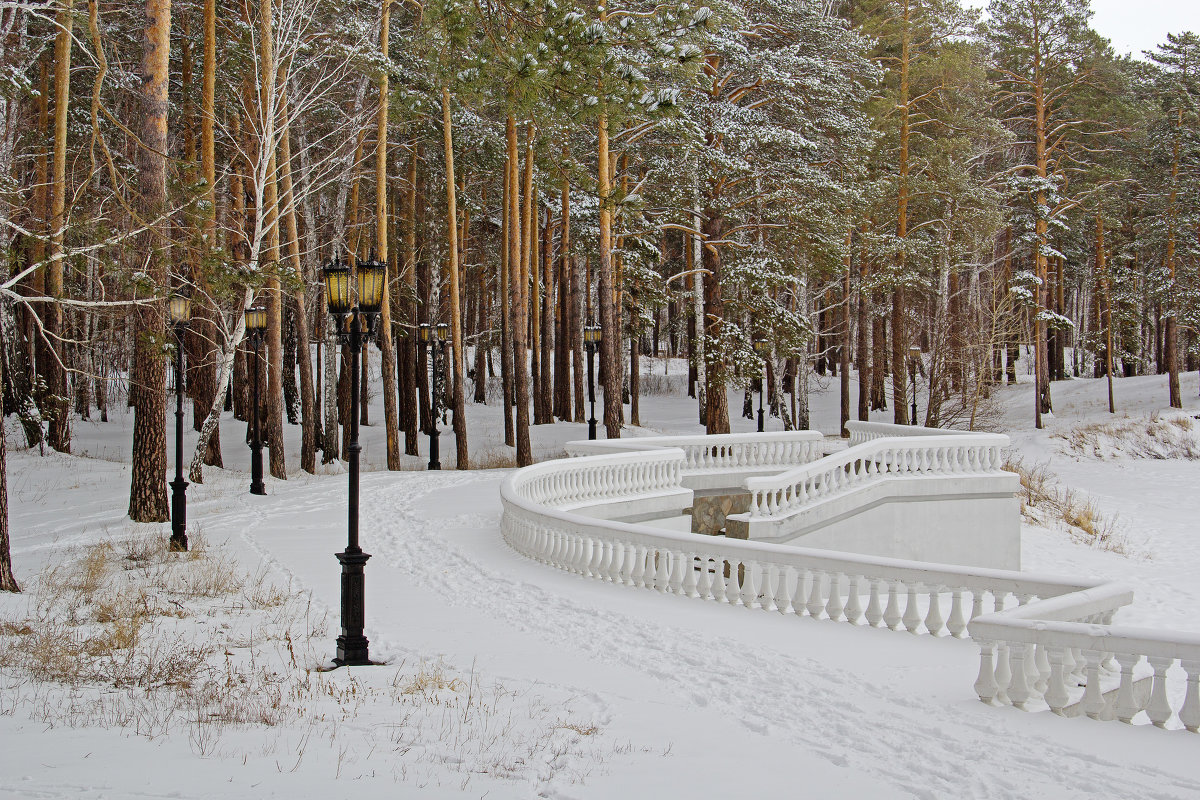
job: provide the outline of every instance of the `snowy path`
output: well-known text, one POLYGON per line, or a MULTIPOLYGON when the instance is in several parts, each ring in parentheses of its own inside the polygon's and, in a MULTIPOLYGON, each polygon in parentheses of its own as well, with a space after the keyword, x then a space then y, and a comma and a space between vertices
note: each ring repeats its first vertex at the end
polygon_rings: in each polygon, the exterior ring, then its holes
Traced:
MULTIPOLYGON (((102 731, 53 729, 0 715, 0 798, 206 798, 357 796, 614 798, 741 797, 755 794, 887 798, 1193 798, 1200 775, 1197 738, 1185 733, 984 707, 971 691, 978 659, 972 643, 913 636, 658 595, 560 573, 516 555, 500 539, 498 485, 505 472, 363 474, 363 547, 374 556, 367 566, 368 628, 373 654, 390 665, 354 671, 363 682, 388 682, 400 665, 441 658, 458 674, 474 673, 557 715, 598 725, 594 751, 576 750, 538 767, 536 780, 513 781, 482 775, 465 782, 452 770, 397 773, 398 757, 384 745, 390 718, 367 715, 344 726, 364 746, 342 753, 330 742, 314 747, 295 773, 270 759, 212 758, 199 762, 183 736, 152 742, 102 731), (34 749, 7 746, 18 737, 33 737, 34 749)), ((1025 529, 1023 541, 1026 568, 1126 580, 1134 585, 1138 599, 1121 621, 1195 629, 1200 602, 1200 537, 1194 536, 1200 462, 1082 461, 1063 454, 1050 433, 1085 419, 1099 419, 1100 382, 1055 383, 1057 417, 1047 432, 1028 431, 1029 386, 1000 389, 1015 444, 1029 461, 1045 461, 1067 484, 1087 492, 1129 526, 1133 543, 1154 555, 1142 560, 1091 550, 1045 530, 1025 529)), ((248 570, 261 560, 337 618, 338 566, 332 554, 344 545, 346 477, 294 474, 288 482, 269 481, 267 498, 250 497, 245 472, 212 470, 207 484, 189 489, 189 518, 213 542, 228 542, 248 570)), ((10 454, 14 555, 20 572, 28 576, 66 544, 124 533, 128 467, 119 463, 10 454)), ((647 397, 642 418, 666 432, 694 433, 691 400, 647 397)), ((1157 408, 1164 378, 1120 380, 1118 401, 1135 413, 1157 408)), ((814 424, 828 431, 836 426, 836 390, 814 395, 814 424)), ((93 452, 122 454, 128 431, 118 425, 98 432, 93 452)), ((579 425, 538 430, 547 451, 582 432, 579 425)), ((275 730, 246 734, 279 739, 285 752, 303 742, 303 730, 275 730)), ((1195 374, 1183 379, 1187 411, 1200 413, 1195 374)), ((496 438, 487 417, 478 443, 496 438)), ((242 428, 230 423, 227 443, 238 443, 242 428)), ((243 448, 229 447, 235 463, 243 448)))
MULTIPOLYGON (((513 554, 499 538, 497 487, 503 473, 365 475, 364 547, 376 556, 368 566, 368 624, 376 655, 394 659, 439 653, 461 669, 470 664, 501 681, 534 681, 579 701, 611 736, 671 754, 653 764, 608 765, 612 773, 588 780, 587 787, 624 786, 633 772, 636 786, 648 790, 646 770, 666 788, 712 796, 724 781, 733 790, 777 787, 795 777, 804 785, 899 797, 1115 797, 1180 798, 1193 796, 1196 775, 1186 754, 1196 745, 1190 736, 986 708, 971 693, 977 654, 970 642, 921 638, 686 600, 612 586, 556 572, 513 554)), ((340 485, 288 489, 285 517, 245 527, 245 541, 335 608, 336 570, 328 542, 338 540, 324 513, 316 527, 304 520, 340 501, 340 485)))

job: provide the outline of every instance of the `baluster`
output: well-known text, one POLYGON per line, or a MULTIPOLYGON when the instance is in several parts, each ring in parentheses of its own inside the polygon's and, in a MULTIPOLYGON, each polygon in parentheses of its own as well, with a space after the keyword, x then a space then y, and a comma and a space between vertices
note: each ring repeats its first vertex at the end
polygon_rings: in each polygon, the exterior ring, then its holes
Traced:
POLYGON ((654 588, 659 594, 665 594, 669 587, 672 573, 671 552, 667 550, 655 548, 653 557, 657 566, 655 575, 654 588))
POLYGON ((775 567, 776 573, 775 579, 774 608, 782 614, 786 614, 790 610, 790 597, 787 590, 788 576, 790 568, 783 565, 779 565, 775 567))
POLYGON ((957 638, 962 638, 966 631, 967 627, 966 621, 964 617, 962 596, 963 590, 955 587, 952 591, 952 606, 950 616, 946 624, 947 629, 952 637, 957 638))
POLYGON ((1002 704, 1008 704, 1010 700, 1007 690, 1012 680, 1012 674, 1009 651, 1009 642, 997 642, 996 659, 996 669, 995 680, 997 687, 996 700, 1002 704))
POLYGON ((1195 733, 1200 731, 1200 661, 1182 661, 1181 665, 1187 674, 1185 700, 1179 715, 1181 722, 1188 731, 1195 733))
POLYGON ((865 612, 865 616, 867 624, 872 627, 878 627, 883 619, 883 613, 879 590, 880 580, 873 578, 868 578, 869 590, 869 599, 867 608, 865 612))
POLYGON ((629 562, 629 586, 635 588, 642 587, 642 577, 646 568, 646 555, 641 546, 630 542, 625 548, 625 560, 629 562))
POLYGON ((682 572, 682 577, 679 593, 688 598, 694 598, 699 596, 697 589, 696 558, 695 554, 689 553, 679 553, 680 568, 682 572))
POLYGON ((1133 719, 1141 709, 1135 696, 1133 685, 1133 670, 1141 659, 1141 655, 1125 654, 1118 653, 1115 658, 1120 666, 1120 684, 1115 709, 1117 718, 1124 723, 1131 723, 1133 719))
POLYGON ((737 605, 741 602, 742 588, 742 562, 737 558, 730 558, 728 562, 729 573, 726 577, 726 601, 732 605, 737 605))
POLYGON ((600 563, 598 571, 602 579, 606 581, 614 581, 614 565, 613 561, 615 545, 612 541, 606 539, 599 543, 601 550, 600 563))
POLYGON ((980 649, 980 668, 974 688, 981 701, 990 705, 994 704, 998 690, 995 673, 994 658, 996 648, 995 643, 985 640, 978 641, 980 649))
POLYGON ((856 575, 850 576, 847 602, 844 611, 846 620, 852 624, 858 624, 863 615, 863 610, 861 605, 860 590, 860 576, 856 575))
POLYGON ((819 619, 824 606, 822 591, 822 585, 824 573, 819 570, 811 570, 812 579, 809 596, 806 604, 806 608, 811 616, 815 619, 819 619))
POLYGON ((1028 710, 1026 706, 1032 694, 1032 690, 1028 681, 1026 661, 1027 648, 1032 646, 1023 642, 1009 642, 1011 680, 1007 690, 1008 697, 1013 705, 1022 710, 1028 710))
POLYGON ((711 587, 713 599, 719 602, 726 602, 725 570, 728 569, 728 562, 721 558, 715 558, 711 587))
POLYGON ((741 600, 743 605, 748 608, 752 608, 757 601, 759 593, 758 584, 758 577, 756 574, 756 562, 752 561, 744 561, 742 568, 742 581, 741 600))
POLYGON ((1035 647, 1032 663, 1034 668, 1033 681, 1033 685, 1036 692, 1043 695, 1047 689, 1051 671, 1050 664, 1048 658, 1047 647, 1043 645, 1035 645, 1031 644, 1030 647, 1035 647))
POLYGON ((939 636, 945 623, 942 616, 940 606, 940 593, 944 587, 936 586, 931 586, 929 593, 929 602, 928 611, 924 621, 925 626, 930 635, 935 636, 939 636))
POLYGON ((697 596, 702 599, 711 599, 713 595, 712 565, 713 561, 709 555, 703 555, 700 560, 698 580, 696 588, 697 596))
POLYGON ((604 553, 604 549, 603 542, 588 535, 585 539, 585 551, 587 555, 585 570, 587 577, 604 577, 600 571, 604 553))
POLYGON ((918 607, 918 592, 920 584, 915 582, 908 585, 907 592, 907 600, 904 614, 902 620, 907 631, 915 635, 918 633, 921 623, 921 618, 918 607))
POLYGON ((840 586, 842 574, 837 572, 830 573, 828 602, 825 607, 825 613, 831 621, 842 621, 844 607, 841 595, 841 586, 840 586))
POLYGON ((1100 669, 1104 654, 1094 650, 1086 650, 1082 653, 1086 661, 1086 667, 1085 688, 1082 707, 1085 714, 1090 718, 1096 720, 1101 719, 1107 705, 1101 688, 1100 669))
POLYGON ((806 579, 809 574, 808 570, 797 569, 795 582, 790 603, 792 610, 797 616, 803 616, 806 609, 805 602, 806 602, 805 583, 806 579))
POLYGON ((899 596, 902 586, 901 581, 892 581, 888 587, 888 594, 887 605, 884 612, 883 619, 888 628, 894 631, 899 629, 902 618, 899 603, 899 596))
POLYGON ((1153 725, 1159 728, 1164 728, 1172 715, 1172 711, 1167 697, 1166 676, 1168 669, 1174 662, 1174 658, 1164 657, 1149 657, 1148 661, 1154 671, 1152 690, 1146 710, 1147 714, 1153 725))
POLYGON ((1004 610, 1006 599, 1009 593, 1006 591, 999 591, 993 590, 994 604, 994 611, 999 612, 1004 610))
POLYGON ((1040 650, 1048 650, 1049 674, 1044 691, 1044 699, 1054 714, 1061 716, 1065 707, 1069 701, 1069 696, 1064 678, 1064 667, 1063 660, 1066 649, 1061 647, 1040 648, 1040 650))
POLYGON ((972 605, 969 620, 972 621, 983 613, 983 604, 984 594, 983 590, 972 590, 972 605))
POLYGON ((633 567, 632 554, 632 544, 626 541, 614 542, 614 582, 624 585, 632 585, 632 571, 633 567))
POLYGON ((779 579, 777 575, 777 569, 775 565, 768 562, 763 562, 758 564, 760 575, 758 582, 758 590, 761 608, 766 611, 777 610, 775 602, 776 588, 776 583, 779 579))

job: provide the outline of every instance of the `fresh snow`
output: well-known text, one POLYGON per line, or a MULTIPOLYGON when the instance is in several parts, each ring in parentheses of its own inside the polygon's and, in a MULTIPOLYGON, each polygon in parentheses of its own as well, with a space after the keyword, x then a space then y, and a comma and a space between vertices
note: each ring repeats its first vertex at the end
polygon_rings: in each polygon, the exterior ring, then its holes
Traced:
MULTIPOLYGON (((367 631, 378 666, 316 674, 326 690, 294 725, 225 727, 216 741, 198 741, 194 727, 150 739, 121 728, 46 723, 40 705, 63 697, 0 674, 0 798, 219 798, 278 797, 696 798, 771 795, 895 798, 1192 798, 1200 773, 1192 734, 984 706, 971 689, 979 661, 974 644, 778 615, 623 588, 558 572, 514 554, 500 538, 498 485, 508 471, 384 472, 381 425, 364 428, 367 468, 362 478, 364 549, 374 555, 367 567, 367 631), (403 694, 423 669, 457 681, 440 689, 403 694)), ((1119 522, 1131 554, 1119 555, 1076 543, 1065 531, 1023 528, 1025 569, 1123 580, 1135 588, 1135 604, 1117 615, 1120 622, 1197 631, 1199 540, 1195 535, 1200 461, 1083 458, 1060 439, 1078 424, 1108 420, 1104 381, 1078 380, 1053 383, 1056 412, 1045 431, 1033 431, 1031 385, 999 388, 1004 427, 1026 464, 1041 463, 1119 522)), ((338 566, 333 555, 345 542, 346 478, 298 472, 298 429, 288 425, 290 481, 267 480, 267 497, 250 496, 244 425, 227 418, 221 427, 226 470, 207 469, 207 483, 189 488, 189 528, 252 573, 263 563, 323 631, 299 657, 301 666, 316 667, 332 656, 338 609, 338 566)), ((16 433, 8 425, 10 510, 15 567, 23 584, 70 547, 103 539, 162 535, 167 526, 132 526, 125 517, 132 416, 114 405, 110 424, 74 423, 76 457, 14 451, 16 433)), ((685 379, 669 364, 675 394, 642 396, 642 433, 697 433, 695 401, 679 397, 685 379)), ((1117 380, 1118 417, 1147 418, 1165 407, 1165 375, 1117 380)), ((503 459, 498 408, 468 406, 473 455, 503 459)), ((837 429, 837 380, 812 376, 813 425, 827 433, 837 429)), ((586 425, 561 423, 531 429, 536 455, 552 458, 566 441, 586 437, 586 425)), ((181 625, 248 626, 233 605, 181 625)), ((28 609, 28 595, 0 597, 0 619, 21 618, 28 609)), ((1196 375, 1183 377, 1186 415, 1200 413, 1196 375)), ((730 391, 734 432, 754 430, 740 415, 742 394, 730 391)), ((274 645, 257 656, 285 671, 288 661, 274 645)), ((453 463, 453 435, 442 436, 443 465, 453 463)), ((375 401, 371 421, 382 421, 382 407, 375 401)), ((424 457, 405 460, 417 471, 424 457)))

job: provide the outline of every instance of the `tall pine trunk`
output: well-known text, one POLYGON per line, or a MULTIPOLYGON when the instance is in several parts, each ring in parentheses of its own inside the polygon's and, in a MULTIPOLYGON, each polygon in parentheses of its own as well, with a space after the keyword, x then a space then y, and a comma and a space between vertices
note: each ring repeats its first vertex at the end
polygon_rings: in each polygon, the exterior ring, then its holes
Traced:
MULTIPOLYGON (((170 0, 145 0, 146 22, 143 43, 141 102, 141 146, 136 150, 140 195, 139 210, 148 227, 141 237, 140 253, 145 253, 147 277, 157 289, 168 287, 165 248, 167 226, 163 219, 167 205, 166 164, 169 63, 171 17, 170 0)), ((166 480, 167 462, 165 428, 165 360, 159 343, 164 339, 164 304, 161 300, 143 304, 137 309, 133 384, 139 388, 135 391, 133 445, 129 515, 135 522, 163 522, 169 519, 166 480)))
POLYGON ((451 356, 453 424, 456 442, 456 468, 462 470, 469 469, 468 445, 465 412, 463 342, 459 271, 460 273, 458 235, 451 111, 450 107, 451 97, 448 88, 443 86, 441 95, 446 178, 450 308, 450 317, 452 348, 451 356))

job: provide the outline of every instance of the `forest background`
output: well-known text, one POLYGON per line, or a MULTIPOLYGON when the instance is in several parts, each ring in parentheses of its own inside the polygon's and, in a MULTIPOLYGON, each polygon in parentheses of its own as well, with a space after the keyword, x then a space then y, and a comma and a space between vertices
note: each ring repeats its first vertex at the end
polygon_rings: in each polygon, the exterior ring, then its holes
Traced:
MULTIPOLYGON (((809 376, 824 373, 839 379, 842 423, 888 407, 897 423, 911 423, 906 387, 921 373, 925 425, 979 428, 995 424, 991 386, 1012 381, 1022 346, 1034 353, 1035 425, 1053 411, 1052 382, 1083 375, 1112 377, 1167 373, 1171 406, 1180 407, 1179 371, 1200 368, 1200 36, 1170 32, 1144 59, 1119 54, 1091 26, 1087 0, 994 0, 982 11, 951 0, 852 0, 610 4, 205 0, 120 2, 0 0, 0 365, 4 407, 28 445, 70 452, 72 419, 105 418, 112 401, 135 409, 129 517, 145 523, 168 518, 166 423, 168 367, 176 340, 165 315, 169 295, 187 292, 194 320, 177 334, 188 363, 184 380, 199 438, 188 478, 222 463, 219 415, 262 420, 273 477, 287 478, 282 426, 302 427, 301 471, 345 457, 350 392, 347 354, 326 314, 320 268, 331 260, 384 262, 390 275, 378 338, 367 358, 380 360, 389 470, 443 414, 454 427, 458 469, 469 468, 466 416, 472 403, 500 404, 516 465, 530 464, 529 426, 584 418, 584 327, 598 326, 604 431, 639 424, 640 358, 649 353, 690 359, 689 392, 709 433, 729 430, 728 386, 750 388, 764 370, 768 405, 788 429, 809 427, 809 376), (434 388, 420 325, 448 325, 448 379, 434 388), (246 344, 245 312, 261 303, 269 320, 261 359, 246 344)), ((7 512, 0 507, 0 586, 17 588, 7 563, 7 512)))

